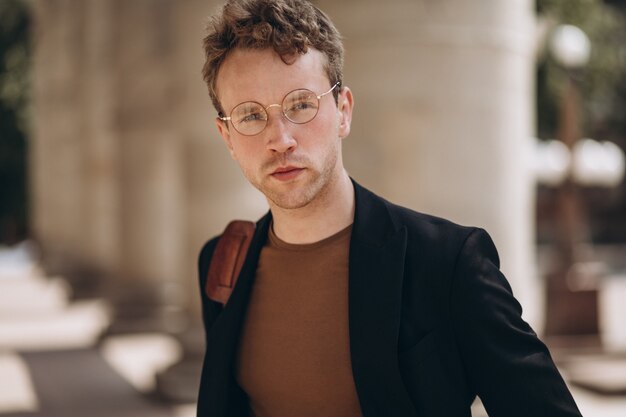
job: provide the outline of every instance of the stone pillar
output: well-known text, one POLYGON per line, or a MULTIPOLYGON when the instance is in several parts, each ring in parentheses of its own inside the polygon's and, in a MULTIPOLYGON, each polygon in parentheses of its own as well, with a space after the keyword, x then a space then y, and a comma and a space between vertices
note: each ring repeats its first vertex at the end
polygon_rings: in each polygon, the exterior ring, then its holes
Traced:
POLYGON ((116 27, 112 35, 115 42, 113 60, 116 77, 116 100, 115 111, 116 135, 114 144, 117 154, 116 162, 119 178, 119 226, 118 233, 119 261, 107 288, 117 307, 118 319, 115 324, 116 330, 160 330, 181 324, 170 321, 181 319, 175 301, 180 291, 178 284, 183 246, 185 191, 182 173, 181 147, 171 109, 176 108, 178 99, 174 80, 171 76, 173 43, 170 13, 174 6, 171 2, 159 0, 140 0, 131 2, 119 1, 115 3, 116 27))
POLYGON ((82 16, 84 3, 64 1, 62 8, 60 1, 34 2, 33 10, 34 16, 35 68, 33 72, 35 123, 29 146, 31 217, 32 230, 42 249, 48 269, 53 273, 68 273, 84 255, 85 195, 84 161, 83 156, 85 145, 81 133, 83 128, 82 97, 81 91, 83 78, 82 44, 85 28, 82 16))
POLYGON ((76 296, 95 296, 103 280, 110 275, 117 261, 118 202, 115 129, 114 130, 115 84, 112 55, 113 45, 111 21, 112 3, 100 0, 33 2, 35 51, 34 86, 35 115, 34 132, 30 146, 31 192, 32 222, 34 233, 43 250, 45 266, 49 273, 63 275, 71 282, 76 296))
POLYGON ((389 199, 417 210, 449 218, 459 223, 484 227, 490 232, 500 252, 503 270, 525 309, 524 316, 536 329, 541 326, 542 293, 535 267, 534 244, 534 185, 529 162, 533 132, 534 8, 532 1, 502 2, 498 0, 452 0, 432 1, 396 0, 382 4, 376 1, 351 1, 333 2, 325 0, 317 2, 334 20, 345 38, 346 54, 345 84, 353 88, 356 101, 353 131, 345 146, 346 165, 353 175, 389 199))

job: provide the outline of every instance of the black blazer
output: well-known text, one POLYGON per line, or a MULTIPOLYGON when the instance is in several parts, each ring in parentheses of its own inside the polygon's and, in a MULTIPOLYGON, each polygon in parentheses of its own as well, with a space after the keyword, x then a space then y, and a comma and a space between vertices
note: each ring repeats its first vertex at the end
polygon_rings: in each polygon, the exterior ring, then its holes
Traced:
MULTIPOLYGON (((355 183, 356 208, 349 255, 349 333, 353 375, 364 417, 396 416, 409 417, 470 416, 470 405, 478 394, 491 417, 542 417, 581 416, 545 345, 521 317, 521 308, 499 268, 498 254, 490 237, 482 229, 463 227, 442 219, 422 214, 391 204, 355 183)), ((248 416, 249 412, 245 393, 238 387, 234 377, 234 360, 240 331, 253 284, 260 251, 265 243, 271 216, 268 212, 259 222, 240 276, 229 301, 224 308, 212 301, 201 291, 207 345, 198 400, 198 417, 248 416)), ((217 239, 213 239, 203 247, 199 260, 200 287, 204 288, 208 267, 217 239)))

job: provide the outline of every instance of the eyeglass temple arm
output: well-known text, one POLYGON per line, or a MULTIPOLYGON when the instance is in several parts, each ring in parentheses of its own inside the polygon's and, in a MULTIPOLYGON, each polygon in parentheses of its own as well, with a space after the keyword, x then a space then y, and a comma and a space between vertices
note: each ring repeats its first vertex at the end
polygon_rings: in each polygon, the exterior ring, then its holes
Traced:
POLYGON ((341 84, 341 81, 339 81, 335 83, 328 91, 321 94, 317 96, 318 99, 322 99, 320 98, 328 94, 334 90, 335 88, 341 84))

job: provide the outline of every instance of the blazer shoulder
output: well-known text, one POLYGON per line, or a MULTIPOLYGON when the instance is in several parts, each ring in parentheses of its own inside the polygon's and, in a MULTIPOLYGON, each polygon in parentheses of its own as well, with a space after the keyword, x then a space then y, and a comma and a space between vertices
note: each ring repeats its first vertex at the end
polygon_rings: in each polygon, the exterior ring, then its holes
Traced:
POLYGON ((387 208, 399 227, 406 227, 410 240, 427 243, 436 246, 440 244, 448 245, 451 244, 459 249, 472 233, 480 229, 476 227, 472 226, 461 225, 450 220, 430 214, 420 212, 385 201, 387 208))
POLYGON ((415 258, 425 255, 445 253, 448 258, 453 253, 458 253, 462 244, 475 228, 463 226, 446 219, 417 211, 393 203, 365 188, 353 181, 355 186, 356 203, 354 236, 374 245, 385 241, 391 236, 404 229, 407 235, 408 253, 415 258))

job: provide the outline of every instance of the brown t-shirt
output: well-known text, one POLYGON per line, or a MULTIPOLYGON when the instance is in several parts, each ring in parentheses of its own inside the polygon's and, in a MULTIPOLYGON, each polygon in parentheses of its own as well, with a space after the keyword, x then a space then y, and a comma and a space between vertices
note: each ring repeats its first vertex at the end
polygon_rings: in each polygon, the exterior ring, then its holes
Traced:
POLYGON ((270 227, 268 242, 261 252, 254 285, 241 337, 237 359, 236 376, 239 384, 248 395, 253 417, 362 417, 352 373, 349 346, 348 313, 348 258, 351 230, 350 226, 336 234, 316 243, 300 245, 289 244, 278 239, 270 227))

